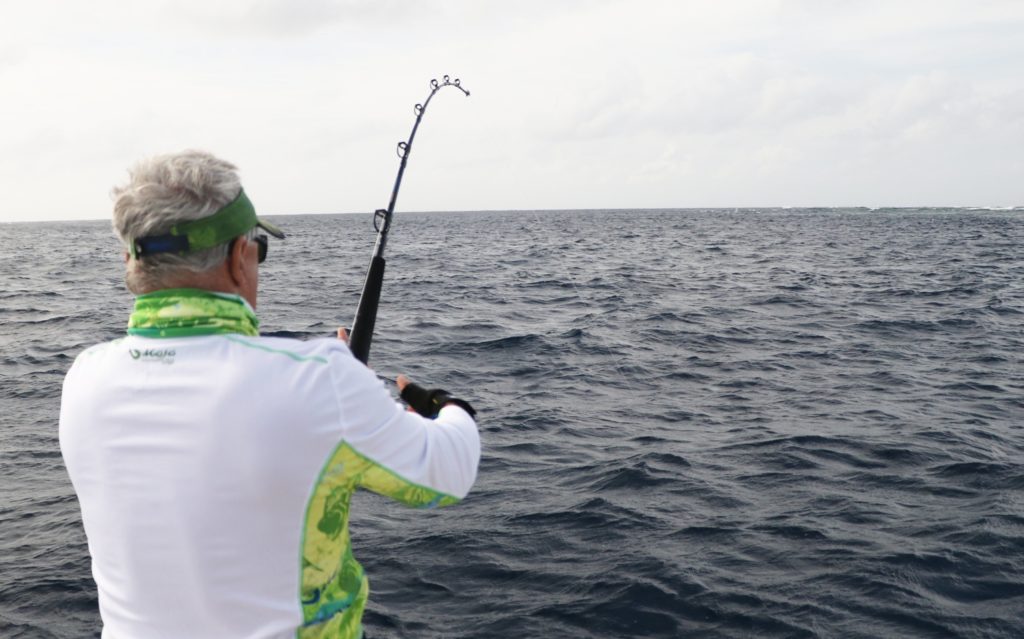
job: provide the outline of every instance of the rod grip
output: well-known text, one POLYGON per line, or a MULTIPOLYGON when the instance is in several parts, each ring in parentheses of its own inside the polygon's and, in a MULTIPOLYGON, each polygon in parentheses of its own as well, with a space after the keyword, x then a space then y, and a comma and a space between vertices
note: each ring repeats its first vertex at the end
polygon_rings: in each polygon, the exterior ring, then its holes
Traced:
POLYGON ((349 338, 349 349, 356 358, 363 363, 367 364, 381 294, 386 261, 383 257, 376 255, 371 259, 349 338))

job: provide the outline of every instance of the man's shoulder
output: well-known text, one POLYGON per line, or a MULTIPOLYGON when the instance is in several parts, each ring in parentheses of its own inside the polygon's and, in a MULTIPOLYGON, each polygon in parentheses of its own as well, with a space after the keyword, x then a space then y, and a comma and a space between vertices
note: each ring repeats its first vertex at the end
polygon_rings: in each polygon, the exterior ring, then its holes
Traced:
POLYGON ((89 358, 103 353, 114 347, 121 345, 125 340, 126 338, 122 337, 108 341, 94 344, 86 348, 77 355, 76 360, 88 359, 89 358))
POLYGON ((319 338, 306 340, 284 337, 261 336, 255 337, 231 334, 223 336, 230 341, 254 352, 264 353, 268 356, 285 358, 294 362, 299 362, 319 364, 328 364, 332 358, 349 354, 347 346, 339 340, 334 338, 319 338))
POLYGON ((342 364, 348 360, 355 361, 344 342, 333 338, 320 338, 305 340, 284 337, 248 336, 237 334, 220 334, 205 336, 152 339, 146 337, 130 336, 93 345, 84 350, 76 358, 72 368, 158 362, 168 364, 190 355, 201 357, 217 344, 226 342, 236 349, 234 355, 245 358, 252 357, 258 359, 269 358, 273 365, 292 363, 300 365, 318 367, 333 363, 342 364))

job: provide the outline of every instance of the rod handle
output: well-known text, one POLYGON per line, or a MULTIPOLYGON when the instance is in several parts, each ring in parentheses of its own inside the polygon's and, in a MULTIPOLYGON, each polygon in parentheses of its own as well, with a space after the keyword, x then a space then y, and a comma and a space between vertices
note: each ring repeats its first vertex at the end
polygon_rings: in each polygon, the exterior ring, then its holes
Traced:
POLYGON ((379 255, 374 255, 371 260, 351 331, 349 337, 349 349, 356 358, 363 363, 367 364, 382 289, 386 260, 379 255))

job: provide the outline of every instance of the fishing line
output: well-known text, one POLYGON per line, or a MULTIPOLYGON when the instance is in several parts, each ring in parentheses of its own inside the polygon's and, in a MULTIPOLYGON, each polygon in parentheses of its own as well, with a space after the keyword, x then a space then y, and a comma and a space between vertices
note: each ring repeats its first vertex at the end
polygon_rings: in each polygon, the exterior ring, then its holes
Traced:
MULTIPOLYGON (((562 268, 561 270, 568 279, 576 296, 584 306, 593 311, 599 311, 603 309, 598 308, 595 301, 586 299, 580 291, 578 284, 568 268, 565 265, 565 257, 564 253, 554 251, 556 259, 562 268)), ((623 379, 628 375, 616 359, 613 365, 615 370, 623 379)), ((537 222, 538 227, 543 227, 543 222, 536 210, 532 210, 531 212, 537 222)), ((617 293, 621 291, 621 287, 616 286, 615 289, 617 293)))

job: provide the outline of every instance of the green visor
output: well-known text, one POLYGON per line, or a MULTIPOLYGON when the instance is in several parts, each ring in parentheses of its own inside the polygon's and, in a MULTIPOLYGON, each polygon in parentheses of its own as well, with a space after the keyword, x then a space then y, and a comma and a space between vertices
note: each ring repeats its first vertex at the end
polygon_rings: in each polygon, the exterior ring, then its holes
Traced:
POLYGON ((129 253, 134 260, 152 254, 171 253, 182 255, 218 246, 244 234, 255 227, 260 227, 276 238, 284 239, 285 235, 279 228, 257 217, 253 205, 242 189, 238 196, 231 202, 212 215, 200 219, 174 225, 167 234, 134 239, 130 242, 129 253))

